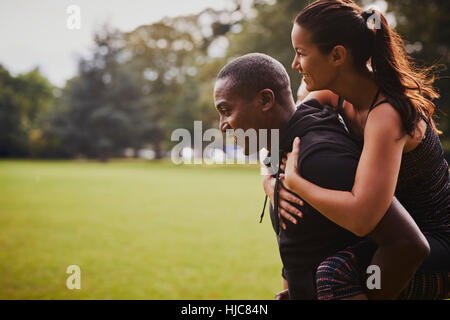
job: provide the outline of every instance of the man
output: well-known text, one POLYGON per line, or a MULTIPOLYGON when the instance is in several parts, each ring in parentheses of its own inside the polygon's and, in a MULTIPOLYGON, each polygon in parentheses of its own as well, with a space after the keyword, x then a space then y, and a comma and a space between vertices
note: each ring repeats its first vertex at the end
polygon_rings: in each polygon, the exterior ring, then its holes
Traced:
MULTIPOLYGON (((276 60, 266 55, 255 53, 237 58, 226 65, 219 73, 214 90, 215 105, 220 117, 220 129, 224 132, 229 129, 257 130, 266 129, 278 129, 280 136, 280 152, 289 152, 295 137, 301 137, 302 141, 298 170, 303 177, 320 186, 340 190, 352 190, 360 153, 358 146, 348 136, 336 113, 330 107, 320 105, 317 100, 307 100, 296 109, 291 92, 289 78, 283 66, 276 60)), ((362 239, 330 221, 306 203, 301 208, 297 199, 289 198, 291 204, 279 198, 278 189, 282 187, 277 178, 271 209, 271 221, 277 236, 281 258, 283 263, 283 276, 287 281, 290 299, 316 299, 315 276, 317 267, 324 259, 338 251, 362 239), (285 229, 280 226, 279 211, 289 207, 301 210, 301 218, 295 218, 294 223, 287 224, 285 229)), ((384 268, 391 268, 400 252, 410 258, 410 269, 404 272, 413 274, 425 257, 422 249, 426 246, 423 242, 423 235, 403 208, 391 206, 389 211, 371 234, 378 247, 372 241, 364 248, 368 253, 368 259, 371 259, 375 251, 382 252, 381 256, 389 257, 389 262, 383 262, 384 268), (390 236, 390 248, 384 247, 385 241, 390 236)), ((394 280, 390 281, 393 286, 405 286, 405 279, 394 280)), ((390 286, 385 292, 388 298, 391 289, 390 286)))

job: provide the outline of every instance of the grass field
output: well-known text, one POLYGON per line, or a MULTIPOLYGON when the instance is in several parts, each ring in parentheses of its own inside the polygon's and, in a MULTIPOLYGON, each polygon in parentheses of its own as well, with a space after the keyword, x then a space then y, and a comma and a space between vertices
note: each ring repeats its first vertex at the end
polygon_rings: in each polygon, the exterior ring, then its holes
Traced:
POLYGON ((133 162, 115 161, 105 164, 93 162, 58 161, 0 161, 0 299, 273 299, 274 293, 281 289, 281 264, 275 238, 268 214, 262 224, 257 223, 264 199, 258 168, 232 165, 218 167, 176 166, 166 162, 133 162), (79 265, 81 269, 81 290, 66 289, 66 270, 69 265, 79 265))

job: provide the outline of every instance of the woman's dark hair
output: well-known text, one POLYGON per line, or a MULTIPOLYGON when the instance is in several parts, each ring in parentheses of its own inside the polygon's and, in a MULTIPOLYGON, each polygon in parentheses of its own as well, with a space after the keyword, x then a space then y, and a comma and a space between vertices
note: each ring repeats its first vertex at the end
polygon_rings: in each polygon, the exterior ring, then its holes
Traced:
POLYGON ((322 53, 327 54, 337 45, 343 45, 350 53, 355 67, 362 71, 371 69, 375 81, 392 106, 400 113, 405 131, 412 136, 422 113, 427 118, 434 128, 438 132, 432 119, 435 109, 435 105, 431 100, 440 97, 432 85, 435 78, 431 72, 432 68, 418 68, 407 54, 404 43, 400 35, 394 30, 390 28, 383 14, 374 9, 364 11, 351 0, 320 0, 312 3, 303 9, 296 17, 294 22, 309 31, 311 35, 312 42, 316 44, 322 53))

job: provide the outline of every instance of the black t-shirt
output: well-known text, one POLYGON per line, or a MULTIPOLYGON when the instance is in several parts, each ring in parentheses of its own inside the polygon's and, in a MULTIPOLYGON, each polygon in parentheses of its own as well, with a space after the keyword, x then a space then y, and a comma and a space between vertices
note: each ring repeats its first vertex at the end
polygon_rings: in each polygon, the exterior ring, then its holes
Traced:
MULTIPOLYGON (((280 142, 280 150, 286 152, 291 151, 293 140, 297 137, 301 137, 300 154, 298 164, 299 172, 304 178, 317 185, 329 189, 350 191, 354 184, 355 175, 361 150, 359 146, 349 136, 338 115, 331 107, 321 105, 317 100, 313 99, 305 102, 300 105, 286 126, 284 136, 280 142)), ((338 251, 361 240, 360 238, 329 220, 305 202, 303 207, 297 207, 303 212, 303 218, 297 218, 297 224, 286 221, 287 230, 278 227, 272 205, 270 209, 271 220, 276 233, 285 276, 288 282, 291 299, 316 299, 315 280, 315 275, 317 267, 324 259, 338 251)))

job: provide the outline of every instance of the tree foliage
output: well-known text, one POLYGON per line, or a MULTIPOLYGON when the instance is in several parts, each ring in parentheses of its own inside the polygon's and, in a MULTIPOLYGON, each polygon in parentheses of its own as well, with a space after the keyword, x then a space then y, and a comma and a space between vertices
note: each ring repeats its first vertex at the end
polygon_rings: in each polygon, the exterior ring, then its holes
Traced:
MULTIPOLYGON (((228 8, 220 11, 207 9, 198 14, 163 19, 156 23, 141 26, 125 34, 106 25, 94 35, 95 45, 90 55, 80 60, 77 75, 68 81, 65 87, 57 92, 37 70, 15 77, 0 65, 0 156, 56 156, 73 157, 79 155, 105 160, 112 156, 122 156, 124 149, 151 147, 159 158, 174 144, 170 141, 171 132, 178 127, 193 131, 193 120, 203 120, 203 128, 218 126, 218 117, 213 105, 213 87, 217 73, 229 59, 250 52, 262 52, 276 58, 284 65, 290 76, 293 94, 297 91, 301 79, 299 74, 290 68, 294 54, 291 45, 290 33, 295 15, 311 1, 305 0, 233 0, 228 8)), ((449 2, 444 0, 418 1, 414 0, 388 1, 388 11, 396 17, 397 29, 407 42, 407 50, 421 63, 428 66, 439 62, 445 69, 436 83, 443 97, 437 101, 440 128, 445 132, 449 131, 450 85, 448 67, 450 63, 449 38, 450 29, 447 22, 449 14, 449 2)), ((370 1, 356 1, 364 5, 370 1)))
POLYGON ((36 135, 40 118, 49 110, 52 102, 53 94, 53 88, 46 78, 41 75, 37 68, 27 73, 16 76, 11 75, 4 67, 0 65, 0 156, 26 156, 30 155, 30 147, 32 140, 36 135))

